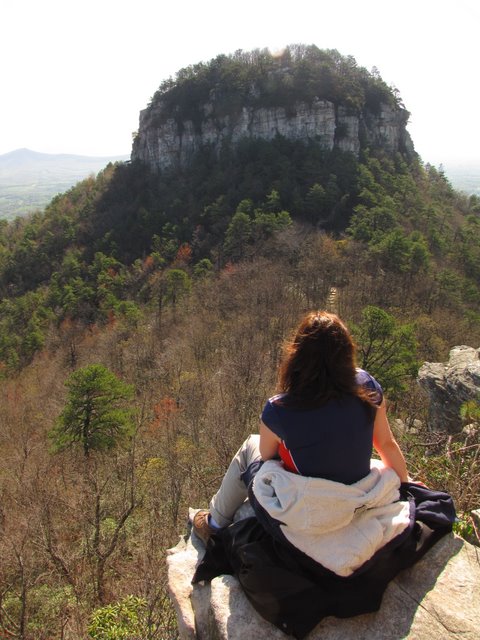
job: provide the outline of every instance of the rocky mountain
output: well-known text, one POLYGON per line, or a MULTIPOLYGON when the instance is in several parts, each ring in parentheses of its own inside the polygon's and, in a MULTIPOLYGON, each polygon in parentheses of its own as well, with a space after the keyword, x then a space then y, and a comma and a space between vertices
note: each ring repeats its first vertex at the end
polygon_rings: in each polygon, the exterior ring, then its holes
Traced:
POLYGON ((196 152, 205 147, 212 147, 218 154, 224 145, 237 145, 244 139, 272 140, 278 136, 297 141, 315 141, 325 150, 337 149, 352 152, 357 158, 361 149, 372 147, 411 156, 415 151, 406 127, 409 114, 398 99, 379 78, 358 67, 352 58, 344 58, 336 52, 322 52, 312 46, 299 50, 291 48, 280 58, 264 53, 252 59, 252 54, 241 54, 228 58, 224 56, 206 65, 198 65, 179 73, 175 82, 164 83, 147 109, 141 112, 139 129, 133 145, 132 160, 139 160, 152 168, 161 169, 173 166, 186 166, 196 152), (340 79, 348 74, 357 82, 346 90, 340 79), (305 65, 308 61, 309 77, 305 84, 305 65), (296 87, 302 82, 302 92, 296 87))
POLYGON ((161 169, 173 165, 185 166, 196 151, 207 145, 212 145, 218 152, 225 142, 237 143, 244 138, 259 138, 270 141, 277 136, 283 136, 288 139, 305 141, 316 140, 321 147, 330 151, 334 148, 351 152, 358 156, 361 147, 371 144, 391 152, 400 151, 413 151, 413 146, 406 128, 406 111, 382 104, 380 114, 356 113, 329 101, 318 98, 311 104, 300 102, 295 105, 294 113, 288 114, 284 107, 259 108, 243 107, 240 113, 233 115, 227 114, 221 118, 214 117, 215 107, 213 101, 202 105, 205 117, 197 130, 190 119, 179 123, 169 117, 164 124, 158 126, 154 123, 163 112, 163 105, 160 101, 155 108, 142 111, 140 118, 140 126, 133 150, 132 158, 140 160, 146 164, 161 169))

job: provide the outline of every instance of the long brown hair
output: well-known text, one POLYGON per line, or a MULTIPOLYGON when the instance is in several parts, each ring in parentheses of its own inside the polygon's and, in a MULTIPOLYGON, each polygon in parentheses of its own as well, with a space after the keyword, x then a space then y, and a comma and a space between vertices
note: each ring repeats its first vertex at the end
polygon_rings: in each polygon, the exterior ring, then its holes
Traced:
POLYGON ((339 399, 352 394, 373 408, 374 403, 364 388, 358 385, 356 378, 355 344, 345 324, 334 314, 324 311, 312 311, 303 318, 290 341, 286 343, 282 360, 280 364, 277 391, 286 395, 278 402, 303 408, 320 406, 335 398, 339 399))

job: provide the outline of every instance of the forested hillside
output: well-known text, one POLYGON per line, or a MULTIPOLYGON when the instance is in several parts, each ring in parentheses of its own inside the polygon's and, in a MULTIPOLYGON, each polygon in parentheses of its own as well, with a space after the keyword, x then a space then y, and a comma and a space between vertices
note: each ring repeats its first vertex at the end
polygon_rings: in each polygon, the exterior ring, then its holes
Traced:
MULTIPOLYGON (((429 429, 425 401, 414 380, 422 361, 443 361, 454 344, 480 345, 480 200, 455 193, 443 174, 413 154, 389 153, 370 145, 358 156, 338 149, 326 150, 315 142, 277 138, 270 141, 254 139, 223 147, 220 156, 209 147, 199 150, 189 165, 156 171, 136 162, 112 165, 52 200, 44 212, 0 226, 0 364, 1 384, 0 447, 3 463, 0 472, 0 631, 10 637, 26 639, 72 638, 176 638, 175 626, 165 591, 165 552, 184 530, 188 505, 204 506, 217 485, 231 456, 248 433, 256 431, 262 404, 274 392, 276 367, 283 339, 304 310, 332 305, 351 327, 359 346, 359 363, 380 379, 390 400, 390 414, 417 428, 401 435, 412 476, 453 493, 467 534, 470 528, 468 514, 480 487, 477 444, 468 448, 429 429)), ((308 51, 301 64, 287 68, 291 91, 312 95, 338 85, 347 101, 376 88, 383 100, 400 101, 379 78, 337 53, 308 51), (330 86, 322 79, 328 70, 330 86)), ((233 59, 223 55, 208 64, 190 68, 161 86, 179 113, 194 107, 190 85, 207 92, 211 73, 228 74, 233 59)), ((248 63, 261 81, 263 57, 251 55, 248 63)), ((478 407, 471 406, 467 418, 478 422, 478 407)))

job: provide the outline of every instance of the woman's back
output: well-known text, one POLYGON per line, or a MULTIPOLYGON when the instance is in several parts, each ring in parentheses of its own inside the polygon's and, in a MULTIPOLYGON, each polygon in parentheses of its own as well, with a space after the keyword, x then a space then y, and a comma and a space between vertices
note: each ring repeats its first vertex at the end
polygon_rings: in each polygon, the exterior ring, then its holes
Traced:
MULTIPOLYGON (((374 411, 371 406, 361 400, 358 396, 350 395, 332 399, 318 407, 305 409, 290 405, 286 393, 274 396, 266 403, 262 416, 263 423, 281 439, 279 453, 287 470, 307 476, 322 477, 326 479, 351 485, 369 473, 373 439, 374 411)), ((362 370, 357 370, 358 384, 375 393, 376 403, 380 404, 383 396, 381 388, 374 378, 362 370)))

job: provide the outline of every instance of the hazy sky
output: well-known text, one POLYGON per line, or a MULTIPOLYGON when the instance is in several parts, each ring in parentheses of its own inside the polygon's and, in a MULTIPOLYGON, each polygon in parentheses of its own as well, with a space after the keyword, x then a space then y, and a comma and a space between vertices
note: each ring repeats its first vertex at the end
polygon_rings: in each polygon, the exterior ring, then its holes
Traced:
POLYGON ((182 67, 212 58, 219 54, 267 47, 274 51, 293 43, 315 44, 320 48, 335 48, 345 55, 353 55, 359 64, 370 70, 375 65, 386 82, 397 87, 411 116, 408 129, 423 160, 435 164, 480 160, 478 40, 480 29, 480 10, 478 0, 341 0, 244 0, 238 3, 225 0, 55 0, 2 0, 0 6, 0 54, 2 62, 0 112, 0 154, 22 147, 48 153, 70 153, 101 156, 131 153, 132 132, 137 129, 139 111, 145 107, 161 82, 182 67))

